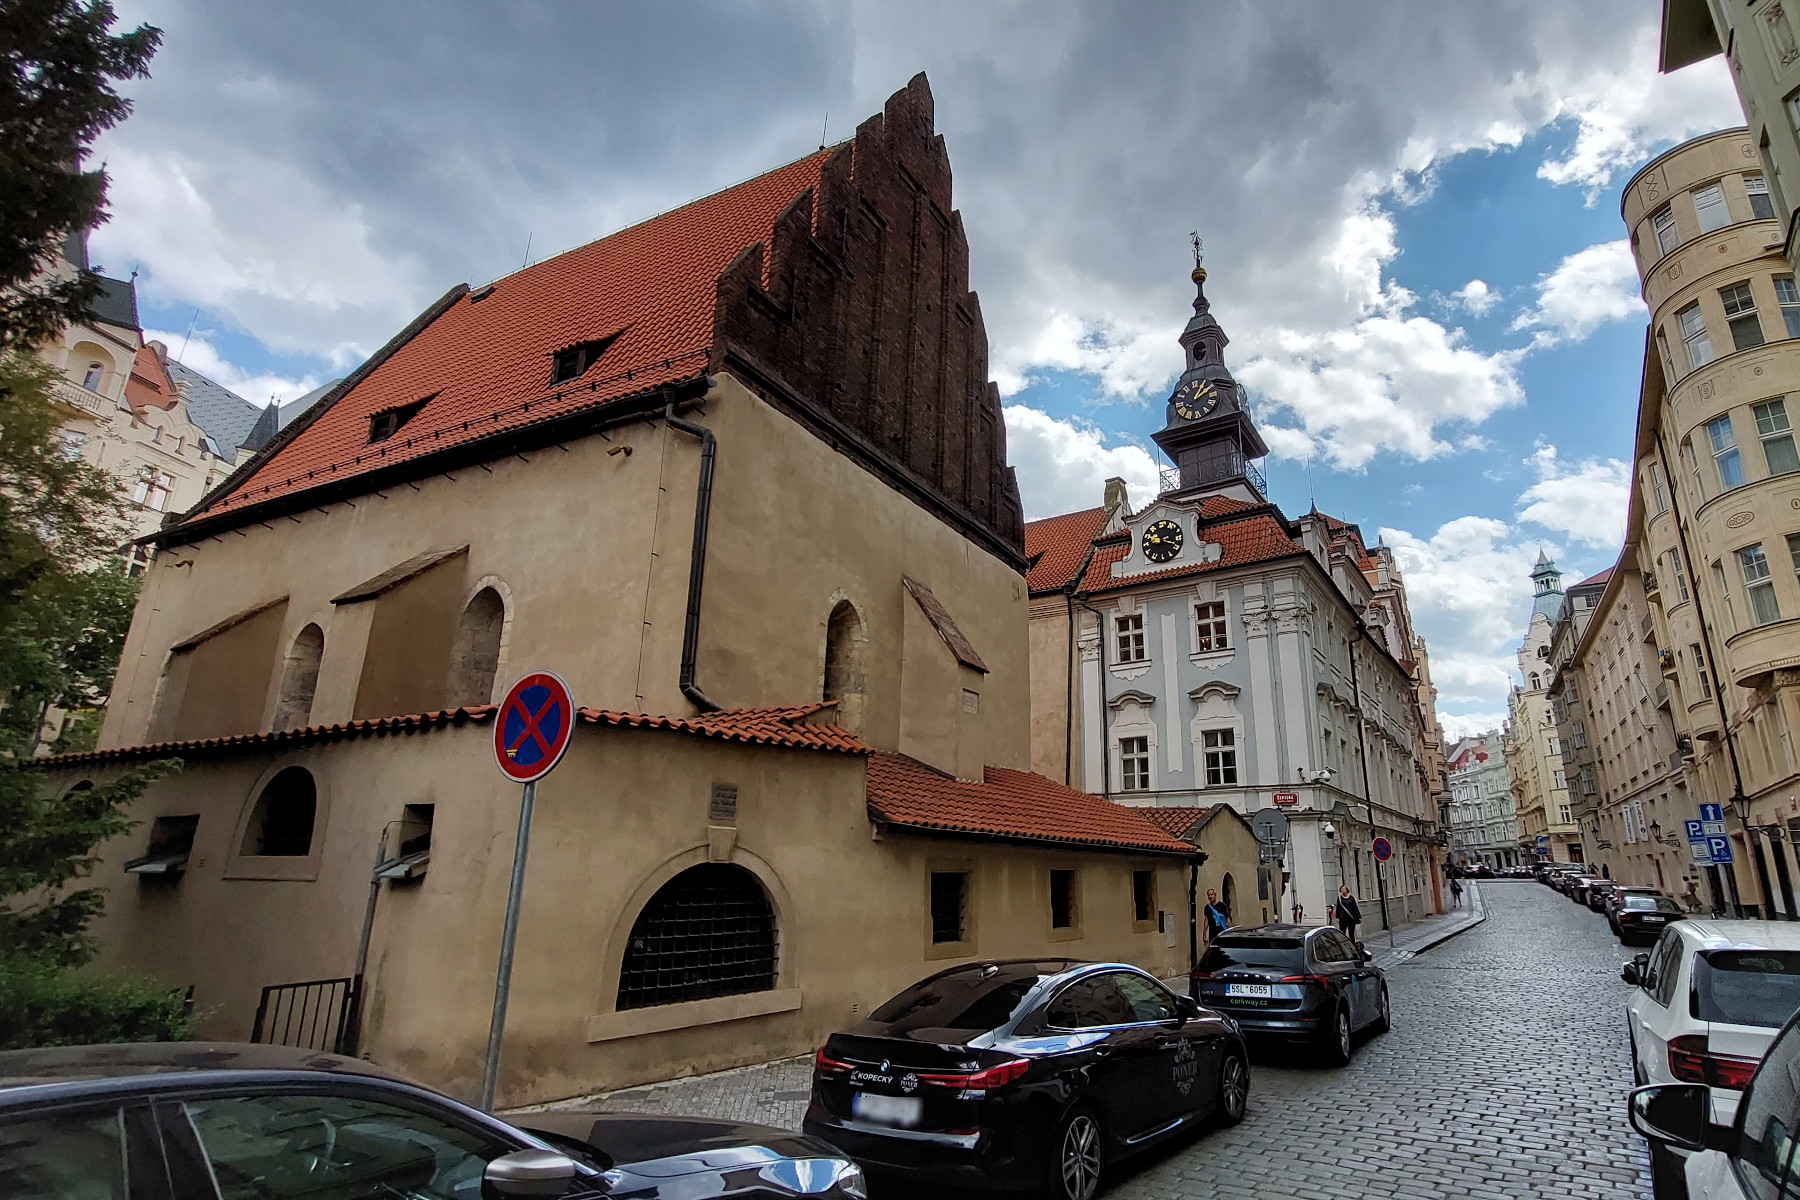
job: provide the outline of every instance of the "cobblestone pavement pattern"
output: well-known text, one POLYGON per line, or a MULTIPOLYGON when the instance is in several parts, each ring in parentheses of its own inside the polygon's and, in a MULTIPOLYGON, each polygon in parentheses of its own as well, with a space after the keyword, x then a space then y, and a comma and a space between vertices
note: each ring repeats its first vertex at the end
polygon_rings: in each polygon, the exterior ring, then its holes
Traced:
MULTIPOLYGON (((1622 1015, 1625 992, 1617 968, 1631 953, 1613 940, 1602 917, 1531 881, 1493 881, 1482 885, 1487 921, 1389 970, 1395 1029, 1361 1044, 1345 1070, 1317 1069, 1279 1047, 1256 1051, 1249 1111, 1240 1127, 1208 1131, 1122 1167, 1102 1194, 1109 1200, 1156 1200, 1225 1198, 1343 1200, 1365 1197, 1596 1200, 1649 1197, 1646 1153, 1624 1117, 1630 1074, 1622 1015)), ((580 1105, 627 1111, 694 1113, 797 1127, 808 1097, 811 1059, 795 1059, 622 1092, 580 1105)), ((1373 951, 1382 935, 1364 931, 1373 951)))

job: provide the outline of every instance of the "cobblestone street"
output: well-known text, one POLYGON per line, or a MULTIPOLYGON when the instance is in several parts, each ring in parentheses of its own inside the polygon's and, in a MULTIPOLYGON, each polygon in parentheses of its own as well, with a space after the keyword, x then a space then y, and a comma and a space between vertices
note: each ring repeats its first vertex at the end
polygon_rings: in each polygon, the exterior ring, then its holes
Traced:
MULTIPOLYGON (((1602 917, 1531 881, 1491 881, 1480 885, 1487 921, 1389 970, 1395 1029, 1362 1045, 1346 1070, 1314 1069, 1278 1048, 1258 1053, 1247 1120, 1235 1129, 1215 1129, 1128 1165, 1103 1193, 1112 1200, 1300 1197, 1339 1200, 1363 1197, 1642 1198, 1650 1195, 1645 1152, 1625 1120, 1624 1099, 1630 1087, 1618 969, 1629 953, 1612 938, 1602 917)), ((701 1113, 796 1126, 808 1095, 810 1060, 798 1059, 612 1094, 595 1106, 633 1111, 701 1113)), ((1384 951, 1382 934, 1364 931, 1371 950, 1384 951)))

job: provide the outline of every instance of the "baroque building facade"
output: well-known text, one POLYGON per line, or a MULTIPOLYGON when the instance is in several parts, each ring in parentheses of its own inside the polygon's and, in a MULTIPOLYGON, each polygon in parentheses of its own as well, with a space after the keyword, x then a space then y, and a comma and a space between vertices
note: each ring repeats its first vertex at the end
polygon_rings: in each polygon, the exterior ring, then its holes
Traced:
POLYGON ((1517 811, 1502 747, 1502 734, 1498 729, 1458 739, 1447 750, 1449 795, 1447 822, 1449 861, 1458 867, 1479 864, 1494 868, 1518 866, 1527 860, 1519 844, 1517 811))
POLYGON ((844 143, 480 287, 455 286, 178 521, 159 531, 97 752, 46 759, 46 781, 60 790, 176 755, 183 774, 153 783, 136 808, 145 825, 102 846, 101 961, 192 988, 209 1037, 281 1037, 283 1006, 310 1005, 316 1037, 462 1096, 479 1096, 520 802, 495 765, 495 702, 526 672, 558 671, 579 705, 563 763, 538 785, 496 1103, 524 1104, 802 1053, 927 972, 985 956, 1126 960, 1166 976, 1191 964, 1204 868, 1194 844, 1138 814, 1031 772, 1028 601, 1019 504, 931 92, 920 75, 844 143))
POLYGON ((1423 643, 1412 630, 1402 580, 1386 547, 1367 548, 1357 527, 1314 510, 1291 521, 1269 500, 1254 461, 1267 452, 1223 355, 1227 341, 1204 290, 1206 272, 1196 267, 1194 314, 1180 337, 1186 363, 1154 438, 1173 463, 1159 495, 1134 510, 1119 481, 1110 481, 1101 507, 1033 522, 1025 531, 1032 591, 1034 700, 1056 707, 1034 710, 1034 762, 1063 769, 1074 785, 1119 804, 1150 807, 1228 804, 1245 815, 1276 806, 1288 816, 1290 835, 1283 872, 1259 872, 1253 889, 1236 880, 1234 922, 1322 918, 1340 884, 1350 885, 1374 928, 1383 890, 1394 922, 1440 911, 1438 824, 1442 769, 1426 752, 1427 727, 1437 739, 1435 714, 1420 711, 1430 682, 1412 655, 1423 643), (1370 850, 1378 837, 1387 839, 1393 857, 1380 872, 1370 850))

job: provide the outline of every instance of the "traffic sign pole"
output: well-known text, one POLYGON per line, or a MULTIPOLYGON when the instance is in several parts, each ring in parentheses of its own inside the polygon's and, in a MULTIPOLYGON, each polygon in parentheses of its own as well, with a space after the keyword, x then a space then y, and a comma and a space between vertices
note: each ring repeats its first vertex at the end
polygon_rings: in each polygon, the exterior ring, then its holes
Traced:
POLYGON ((1395 947, 1394 933, 1391 921, 1389 920, 1385 882, 1384 864, 1391 855, 1391 844, 1384 837, 1376 837, 1372 845, 1372 855, 1375 859, 1379 898, 1384 928, 1389 935, 1390 949, 1395 947))
POLYGON ((523 784, 519 821, 495 987, 480 1106, 485 1111, 492 1112, 506 1020, 537 781, 556 767, 569 747, 577 714, 568 690, 557 675, 535 671, 515 683, 499 707, 496 719, 494 748, 498 767, 508 779, 523 784))

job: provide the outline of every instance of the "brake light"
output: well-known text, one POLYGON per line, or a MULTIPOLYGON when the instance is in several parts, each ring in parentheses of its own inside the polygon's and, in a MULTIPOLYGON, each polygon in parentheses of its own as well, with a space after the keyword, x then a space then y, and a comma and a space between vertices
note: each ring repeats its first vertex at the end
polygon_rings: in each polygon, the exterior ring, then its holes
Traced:
POLYGON ((1328 988, 1330 984, 1330 980, 1324 976, 1310 975, 1293 975, 1281 978, 1278 982, 1287 983, 1309 983, 1328 988))
POLYGON ((1029 1060, 1017 1059, 972 1073, 921 1073, 918 1077, 921 1084, 967 1091, 984 1091, 1002 1088, 1023 1077, 1030 1068, 1029 1060))
POLYGON ((818 1074, 846 1074, 853 1068, 850 1063, 835 1059, 827 1055, 825 1047, 820 1047, 815 1057, 815 1069, 818 1074))
POLYGON ((1675 1078, 1684 1082, 1705 1084, 1709 1086, 1741 1090, 1747 1086, 1759 1064, 1758 1060, 1709 1052, 1706 1034, 1678 1036, 1670 1041, 1668 1051, 1670 1069, 1675 1078))
POLYGON ((1215 975, 1211 972, 1195 970, 1190 973, 1190 979, 1201 980, 1210 980, 1215 978, 1215 975))

